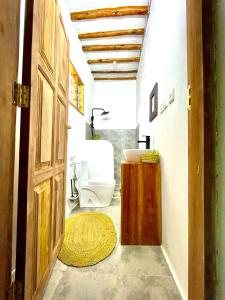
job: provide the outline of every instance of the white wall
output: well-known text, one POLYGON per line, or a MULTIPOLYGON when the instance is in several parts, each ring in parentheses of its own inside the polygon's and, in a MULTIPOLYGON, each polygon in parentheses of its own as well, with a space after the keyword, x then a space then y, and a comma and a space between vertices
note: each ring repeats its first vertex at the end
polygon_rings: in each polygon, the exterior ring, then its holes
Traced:
POLYGON ((184 299, 187 299, 188 291, 188 125, 186 101, 187 79, 186 13, 186 0, 180 0, 168 1, 162 0, 153 0, 152 2, 150 15, 146 31, 139 69, 137 82, 138 120, 140 124, 140 135, 145 134, 150 134, 154 139, 154 148, 158 149, 161 155, 162 209, 162 246, 176 279, 179 288, 182 294, 184 299), (166 110, 150 123, 149 120, 149 94, 156 81, 159 85, 159 110, 162 103, 168 103, 169 95, 174 88, 175 91, 175 100, 166 110))
MULTIPOLYGON (((94 121, 94 125, 96 129, 136 129, 136 81, 95 81, 95 97, 94 107, 100 107, 110 112, 106 117, 109 119, 105 121, 103 117, 95 117, 94 121)), ((96 115, 99 113, 95 110, 94 115, 96 115)))
POLYGON ((70 59, 79 75, 85 87, 84 96, 85 106, 84 110, 85 120, 88 120, 93 103, 94 99, 94 81, 88 64, 85 56, 82 50, 82 47, 73 23, 70 18, 70 14, 68 9, 64 0, 60 0, 59 3, 66 31, 69 38, 70 44, 70 59))
MULTIPOLYGON (((91 111, 93 105, 94 97, 94 81, 88 64, 85 56, 82 50, 82 47, 73 23, 71 22, 70 15, 69 11, 64 0, 60 0, 59 3, 63 20, 64 22, 66 32, 69 39, 70 45, 70 59, 79 75, 84 85, 84 116, 81 115, 73 106, 69 105, 68 118, 68 123, 72 128, 68 132, 68 145, 67 168, 67 198, 70 190, 69 178, 70 170, 70 158, 76 156, 79 151, 79 146, 81 141, 85 139, 86 127, 86 122, 88 122, 91 111)), ((66 214, 68 214, 70 209, 67 205, 66 210, 66 214)))
POLYGON ((72 129, 68 130, 68 158, 70 158, 74 156, 79 153, 80 141, 85 140, 86 128, 86 123, 84 117, 73 108, 73 106, 69 105, 68 118, 68 124, 71 124, 72 129))

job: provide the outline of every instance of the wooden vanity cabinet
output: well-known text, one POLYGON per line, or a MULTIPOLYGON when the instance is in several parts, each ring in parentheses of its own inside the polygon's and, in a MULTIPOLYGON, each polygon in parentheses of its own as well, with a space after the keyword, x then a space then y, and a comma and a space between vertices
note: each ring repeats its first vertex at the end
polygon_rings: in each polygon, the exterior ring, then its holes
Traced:
POLYGON ((161 192, 160 169, 160 164, 140 163, 135 163, 123 161, 121 163, 121 245, 161 245, 161 192))

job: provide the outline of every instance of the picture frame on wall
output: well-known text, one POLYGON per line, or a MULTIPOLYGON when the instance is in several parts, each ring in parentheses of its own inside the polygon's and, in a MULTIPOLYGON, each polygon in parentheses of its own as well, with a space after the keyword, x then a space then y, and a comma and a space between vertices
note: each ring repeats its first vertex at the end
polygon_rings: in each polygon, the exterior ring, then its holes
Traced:
POLYGON ((150 94, 150 98, 149 99, 150 103, 149 107, 150 111, 149 116, 149 121, 151 122, 155 119, 158 114, 158 82, 156 82, 150 94))

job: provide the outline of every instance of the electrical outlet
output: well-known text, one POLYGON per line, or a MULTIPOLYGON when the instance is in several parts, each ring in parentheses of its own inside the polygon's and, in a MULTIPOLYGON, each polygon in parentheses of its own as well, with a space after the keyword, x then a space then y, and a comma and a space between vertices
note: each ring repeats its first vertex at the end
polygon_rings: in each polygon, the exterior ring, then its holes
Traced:
POLYGON ((175 92, 174 87, 169 95, 169 104, 172 104, 174 102, 175 98, 175 92))

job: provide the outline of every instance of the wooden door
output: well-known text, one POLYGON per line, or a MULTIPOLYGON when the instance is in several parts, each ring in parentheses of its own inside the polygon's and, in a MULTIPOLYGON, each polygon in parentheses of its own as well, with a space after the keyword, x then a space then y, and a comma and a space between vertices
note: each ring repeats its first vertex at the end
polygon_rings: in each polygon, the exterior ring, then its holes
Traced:
POLYGON ((189 245, 189 299, 194 300, 204 300, 204 264, 205 260, 204 253, 204 173, 204 94, 203 71, 203 51, 202 28, 202 1, 191 0, 187 0, 188 51, 188 81, 190 86, 191 108, 188 115, 189 121, 189 147, 188 147, 189 163, 189 245))
POLYGON ((44 288, 59 251, 64 232, 66 165, 67 137, 67 105, 69 62, 69 45, 65 30, 56 0, 34 0, 27 2, 25 28, 25 41, 23 75, 23 83, 30 85, 30 109, 23 108, 21 119, 21 142, 20 155, 18 233, 17 269, 16 276, 17 283, 23 290, 25 299, 40 299, 44 288))
POLYGON ((17 80, 18 66, 19 30, 19 1, 17 0, 0 1, 0 196, 0 268, 0 299, 7 299, 7 290, 10 286, 11 280, 12 237, 12 226, 13 204, 13 185, 14 163, 15 130, 16 118, 16 107, 12 105, 12 83, 17 80))

